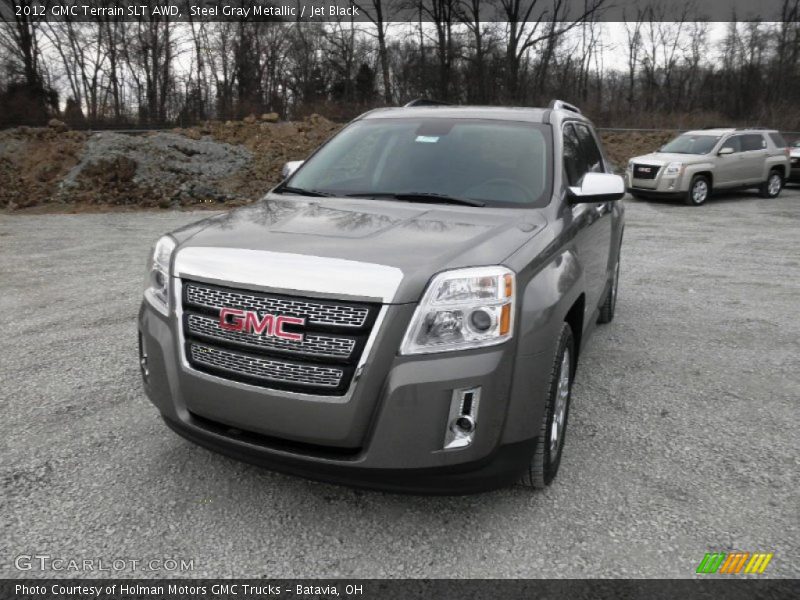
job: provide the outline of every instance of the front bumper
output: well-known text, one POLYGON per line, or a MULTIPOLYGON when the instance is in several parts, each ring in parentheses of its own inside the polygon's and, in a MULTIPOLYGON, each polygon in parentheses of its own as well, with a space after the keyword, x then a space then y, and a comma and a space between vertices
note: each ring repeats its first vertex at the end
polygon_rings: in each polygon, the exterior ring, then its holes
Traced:
POLYGON ((635 178, 630 171, 626 171, 625 177, 626 187, 628 192, 644 196, 657 197, 678 197, 684 194, 688 189, 688 182, 684 172, 674 177, 669 177, 664 174, 664 167, 653 167, 659 169, 657 176, 653 179, 643 179, 635 178))
MULTIPOLYGON (((166 423, 183 437, 222 454, 289 473, 344 484, 400 491, 434 493, 469 493, 499 487, 517 481, 532 457, 534 439, 503 439, 510 404, 514 341, 481 350, 433 355, 397 356, 397 348, 413 311, 414 305, 390 305, 363 375, 345 401, 304 398, 274 390, 244 385, 194 371, 182 360, 176 319, 156 312, 145 302, 139 313, 139 332, 147 357, 147 375, 144 379, 145 392, 161 413, 166 423), (472 444, 462 449, 443 449, 453 390, 479 386, 482 390, 479 418, 472 444)), ((527 396, 525 401, 544 405, 544 399, 527 396)), ((542 361, 542 377, 546 376, 548 361, 542 361)))
POLYGON ((447 467, 437 467, 402 469, 367 469, 347 461, 326 461, 310 460, 302 455, 288 452, 277 452, 272 448, 259 444, 257 439, 247 435, 235 437, 226 434, 214 427, 192 418, 175 420, 162 414, 165 422, 171 429, 183 437, 206 448, 235 459, 289 474, 337 484, 396 492, 447 495, 465 494, 486 491, 509 485, 517 481, 529 463, 534 451, 534 439, 501 446, 483 459, 447 467))

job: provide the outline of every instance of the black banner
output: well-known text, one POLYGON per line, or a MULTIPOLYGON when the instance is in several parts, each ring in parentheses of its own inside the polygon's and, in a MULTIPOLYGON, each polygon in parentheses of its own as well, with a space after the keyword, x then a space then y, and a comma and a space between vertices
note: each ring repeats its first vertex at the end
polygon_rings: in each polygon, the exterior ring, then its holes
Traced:
POLYGON ((134 21, 249 21, 322 22, 351 21, 368 23, 381 22, 433 22, 442 19, 473 22, 521 22, 533 24, 544 22, 567 22, 585 20, 612 22, 641 20, 650 21, 772 21, 795 20, 799 17, 784 0, 708 0, 704 2, 688 2, 684 0, 567 0, 559 3, 548 0, 525 0, 503 3, 498 1, 437 3, 432 1, 412 2, 405 0, 254 0, 0 0, 0 20, 11 22, 18 20, 92 22, 111 20, 134 21))
POLYGON ((323 599, 367 600, 406 599, 464 600, 497 598, 506 599, 568 600, 632 599, 645 598, 654 600, 679 598, 683 600, 703 599, 726 600, 794 599, 800 596, 800 584, 797 580, 731 579, 711 577, 691 580, 375 580, 371 579, 331 580, 278 579, 274 580, 235 580, 231 579, 201 580, 178 579, 166 580, 93 580, 86 579, 34 580, 0 580, 0 599, 5 600, 169 600, 205 599, 222 600, 263 600, 277 598, 290 598, 298 600, 323 599))

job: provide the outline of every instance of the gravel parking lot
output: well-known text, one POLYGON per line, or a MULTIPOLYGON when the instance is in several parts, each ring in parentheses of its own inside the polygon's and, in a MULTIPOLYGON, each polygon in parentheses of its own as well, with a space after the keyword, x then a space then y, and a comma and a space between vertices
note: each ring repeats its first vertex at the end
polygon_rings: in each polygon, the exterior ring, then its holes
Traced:
POLYGON ((668 202, 629 202, 617 320, 597 330, 579 366, 561 475, 545 494, 513 489, 466 497, 415 497, 349 489, 281 475, 236 462, 190 444, 168 430, 141 390, 136 353, 136 318, 147 251, 158 235, 209 213, 155 212, 70 215, 0 215, 0 326, 2 345, 0 368, 0 576, 81 576, 74 572, 17 571, 13 558, 29 553, 66 558, 193 559, 193 572, 125 571, 128 576, 289 577, 690 577, 707 550, 774 551, 766 576, 800 576, 800 427, 800 187, 769 201, 747 192, 713 200, 699 209, 668 202))

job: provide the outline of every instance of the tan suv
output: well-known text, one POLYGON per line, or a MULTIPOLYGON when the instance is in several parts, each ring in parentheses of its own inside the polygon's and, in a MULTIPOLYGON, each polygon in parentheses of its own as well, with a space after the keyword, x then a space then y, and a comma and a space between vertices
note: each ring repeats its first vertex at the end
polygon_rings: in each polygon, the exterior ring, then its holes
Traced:
POLYGON ((750 188, 758 188, 762 197, 773 198, 778 196, 790 171, 789 149, 782 136, 775 130, 718 128, 692 131, 679 135, 656 152, 630 159, 625 174, 627 190, 636 198, 661 197, 682 198, 687 205, 698 206, 704 203, 713 191, 750 188))

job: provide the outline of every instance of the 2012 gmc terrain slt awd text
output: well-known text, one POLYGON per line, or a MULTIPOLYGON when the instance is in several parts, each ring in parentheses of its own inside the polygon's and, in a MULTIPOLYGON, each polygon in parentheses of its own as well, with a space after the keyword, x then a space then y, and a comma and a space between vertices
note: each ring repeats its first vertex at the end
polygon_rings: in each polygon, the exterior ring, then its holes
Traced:
POLYGON ((556 101, 545 109, 430 106, 425 104, 371 111, 352 122, 305 161, 287 164, 284 181, 257 203, 182 228, 159 239, 151 257, 139 320, 140 359, 145 391, 172 430, 215 451, 279 470, 346 484, 428 493, 466 493, 521 481, 533 487, 546 487, 557 474, 564 445, 572 384, 581 351, 595 323, 612 321, 615 308, 623 227, 624 180, 611 172, 591 123, 572 106, 556 101))

